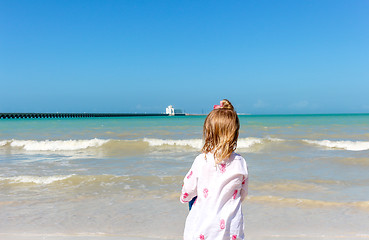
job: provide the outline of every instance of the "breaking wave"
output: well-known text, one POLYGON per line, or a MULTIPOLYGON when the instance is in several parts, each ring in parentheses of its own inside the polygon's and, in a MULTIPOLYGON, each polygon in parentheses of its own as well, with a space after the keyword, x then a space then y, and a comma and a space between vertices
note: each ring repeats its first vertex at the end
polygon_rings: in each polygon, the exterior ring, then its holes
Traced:
POLYGON ((9 142, 7 140, 4 140, 0 141, 0 147, 5 145, 9 142))
MULTIPOLYGON (((178 139, 180 140, 162 139, 156 139, 144 138, 143 141, 148 142, 150 146, 162 146, 166 145, 171 146, 188 146, 193 148, 200 149, 202 148, 203 143, 202 139, 188 139, 184 140, 178 139)), ((251 137, 247 138, 241 138, 238 140, 237 147, 240 148, 249 148, 256 144, 262 144, 268 142, 276 142, 283 141, 282 139, 272 138, 258 138, 251 137)))
POLYGON ((28 151, 71 151, 89 148, 90 147, 99 147, 108 142, 110 140, 106 140, 94 138, 89 140, 58 140, 54 141, 48 140, 41 141, 31 140, 14 140, 8 141, 11 147, 16 147, 21 148, 28 151))
MULTIPOLYGON (((0 187, 29 187, 30 185, 39 186, 44 186, 51 191, 53 189, 57 191, 69 189, 77 189, 81 193, 112 191, 112 193, 125 193, 126 196, 168 197, 172 199, 178 199, 180 186, 182 182, 183 176, 128 176, 106 175, 78 175, 72 174, 70 175, 40 176, 26 176, 4 177, 0 177, 0 187)), ((288 197, 269 195, 251 195, 247 197, 247 202, 251 202, 271 205, 286 206, 294 206, 308 208, 333 208, 352 207, 364 209, 369 211, 369 201, 359 201, 341 202, 312 199, 288 197)), ((289 191, 295 189, 286 189, 289 191)))
POLYGON ((51 184, 55 182, 64 180, 69 178, 73 176, 74 175, 64 175, 66 176, 60 175, 62 176, 26 176, 6 177, 0 177, 0 183, 4 183, 5 182, 9 184, 14 184, 29 183, 42 185, 46 185, 51 184))
POLYGON ((116 187, 120 190, 128 190, 133 189, 150 190, 162 188, 169 189, 171 188, 177 190, 180 188, 183 176, 121 176, 108 174, 100 175, 81 175, 71 174, 69 175, 37 176, 28 175, 9 177, 0 177, 0 186, 28 186, 33 185, 37 186, 72 187, 76 187, 87 190, 93 187, 97 188, 116 187))
MULTIPOLYGON (((147 138, 131 140, 115 139, 101 139, 95 138, 93 139, 65 140, 19 140, 15 139, 9 140, 0 140, 0 148, 9 147, 15 149, 19 149, 27 151, 48 151, 52 152, 63 151, 73 151, 96 148, 94 149, 112 150, 110 149, 129 151, 148 148, 151 147, 168 147, 191 148, 197 150, 201 150, 203 143, 203 139, 169 139, 147 138)), ((364 151, 369 149, 369 141, 360 141, 340 140, 336 141, 330 140, 315 140, 303 139, 302 142, 326 148, 332 150, 364 151)), ((259 147, 269 143, 284 142, 291 142, 291 140, 287 140, 276 138, 267 137, 263 138, 250 137, 246 138, 239 138, 237 146, 238 150, 252 150, 255 145, 259 147)))
POLYGON ((162 146, 166 145, 171 146, 186 146, 199 149, 201 148, 203 143, 202 140, 203 139, 181 139, 177 140, 165 139, 145 138, 144 137, 143 141, 148 143, 150 147, 151 146, 162 146))
MULTIPOLYGON (((126 149, 126 150, 139 148, 154 147, 189 147, 197 150, 201 149, 203 143, 202 139, 166 139, 146 138, 133 140, 103 139, 93 138, 95 139, 81 140, 15 140, 17 139, 9 140, 0 140, 0 147, 7 147, 30 151, 49 151, 53 152, 60 151, 73 151, 91 148, 99 148, 101 147, 108 150, 113 148, 116 149, 126 149)), ((265 143, 283 141, 283 140, 275 138, 256 138, 250 137, 248 138, 240 138, 238 141, 238 149, 248 149, 255 145, 260 144, 260 145, 265 143)))
POLYGON ((304 139, 303 141, 307 143, 321 146, 332 149, 339 149, 353 151, 360 151, 369 150, 369 142, 365 141, 353 141, 343 140, 339 141, 323 140, 310 140, 304 139))

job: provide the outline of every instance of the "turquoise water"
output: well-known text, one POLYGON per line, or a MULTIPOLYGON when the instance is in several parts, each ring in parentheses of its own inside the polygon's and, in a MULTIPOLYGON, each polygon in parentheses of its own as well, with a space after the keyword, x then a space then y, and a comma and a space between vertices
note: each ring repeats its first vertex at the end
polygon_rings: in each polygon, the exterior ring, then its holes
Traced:
MULTIPOLYGON (((132 139, 136 136, 146 136, 153 132, 158 133, 162 129, 165 133, 179 137, 184 133, 195 134, 201 137, 202 126, 205 116, 186 116, 184 117, 137 117, 115 118, 88 118, 66 119, 5 119, 1 120, 0 128, 1 138, 4 139, 18 137, 27 137, 40 139, 64 137, 64 138, 81 136, 92 137, 100 136, 109 137, 113 133, 117 134, 121 133, 132 134, 132 139)), ((287 128, 292 128, 303 131, 322 128, 320 129, 338 131, 343 130, 353 134, 363 134, 359 132, 365 130, 367 134, 369 114, 334 114, 332 115, 250 115, 240 116, 241 128, 247 137, 246 131, 265 127, 270 129, 287 128)), ((263 134, 264 132, 254 133, 257 134, 263 134)))
MULTIPOLYGON (((179 117, 144 117, 65 119, 22 119, 0 120, 0 233, 12 236, 19 233, 75 236, 79 235, 131 237, 181 239, 187 208, 179 203, 178 199, 183 177, 202 147, 202 126, 206 116, 183 116, 179 117), (154 216, 158 220, 154 223, 150 220, 154 216)), ((244 205, 246 213, 246 231, 252 239, 269 239, 277 236, 281 239, 290 239, 294 236, 316 238, 325 235, 334 238, 358 238, 369 236, 369 174, 369 114, 341 115, 268 115, 260 116, 248 115, 240 116, 241 127, 237 151, 246 158, 250 173, 250 194, 244 205)))

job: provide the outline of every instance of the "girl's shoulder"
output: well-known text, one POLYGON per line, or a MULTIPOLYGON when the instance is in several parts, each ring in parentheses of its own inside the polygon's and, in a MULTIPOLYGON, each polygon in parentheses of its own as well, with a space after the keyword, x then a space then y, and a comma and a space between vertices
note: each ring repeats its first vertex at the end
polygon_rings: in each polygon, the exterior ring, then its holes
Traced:
POLYGON ((230 160, 230 164, 239 165, 243 167, 241 168, 247 168, 247 164, 245 158, 243 158, 240 154, 233 152, 229 160, 230 160))
POLYGON ((205 161, 206 163, 206 160, 210 157, 206 155, 208 154, 200 153, 201 154, 197 155, 195 159, 193 164, 196 165, 202 165, 205 161))
POLYGON ((246 161, 245 158, 243 158, 240 154, 233 152, 230 157, 230 160, 233 161, 246 161))
MULTIPOLYGON (((237 161, 246 162, 245 158, 243 158, 240 154, 233 152, 230 157, 230 158, 224 161, 223 163, 227 164, 227 162, 230 163, 234 161, 237 161)), ((195 158, 195 161, 208 160, 213 160, 214 162, 214 155, 211 153, 206 153, 208 154, 202 153, 195 158)))
MULTIPOLYGON (((194 165, 198 167, 206 165, 210 165, 213 166, 215 165, 215 161, 214 156, 212 153, 206 153, 208 154, 202 153, 196 157, 194 161, 194 165)), ((241 168, 247 168, 246 160, 240 154, 233 152, 230 157, 230 158, 222 162, 222 164, 229 165, 239 165, 243 167, 241 168)))
POLYGON ((206 154, 205 153, 201 153, 197 155, 195 159, 195 161, 204 160, 208 159, 207 158, 206 154))

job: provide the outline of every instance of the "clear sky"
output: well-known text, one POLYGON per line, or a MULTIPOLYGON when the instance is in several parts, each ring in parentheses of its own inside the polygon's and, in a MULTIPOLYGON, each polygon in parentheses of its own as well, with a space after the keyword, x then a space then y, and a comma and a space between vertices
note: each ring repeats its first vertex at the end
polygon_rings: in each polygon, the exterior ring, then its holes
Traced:
POLYGON ((139 0, 113 1, 11 0, 0 0, 0 112, 163 112, 169 104, 191 113, 207 112, 224 97, 230 99, 240 113, 264 114, 293 113, 346 113, 369 112, 369 0, 329 0, 209 1, 139 0))

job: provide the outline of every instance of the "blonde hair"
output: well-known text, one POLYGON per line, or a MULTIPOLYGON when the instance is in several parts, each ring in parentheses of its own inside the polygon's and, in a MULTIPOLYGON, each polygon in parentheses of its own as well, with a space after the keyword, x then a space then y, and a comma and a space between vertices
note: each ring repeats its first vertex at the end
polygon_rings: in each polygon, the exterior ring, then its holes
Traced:
POLYGON ((211 111, 206 118, 204 123, 203 130, 204 145, 201 151, 206 154, 212 152, 214 156, 216 164, 218 164, 225 160, 229 158, 232 152, 236 150, 239 131, 240 126, 239 119, 235 110, 232 104, 226 99, 221 101, 221 106, 214 106, 214 110, 211 111))

